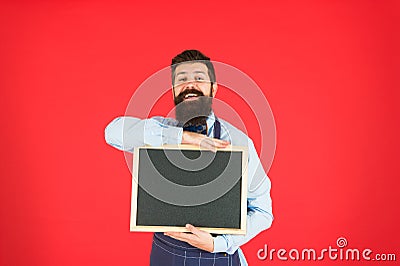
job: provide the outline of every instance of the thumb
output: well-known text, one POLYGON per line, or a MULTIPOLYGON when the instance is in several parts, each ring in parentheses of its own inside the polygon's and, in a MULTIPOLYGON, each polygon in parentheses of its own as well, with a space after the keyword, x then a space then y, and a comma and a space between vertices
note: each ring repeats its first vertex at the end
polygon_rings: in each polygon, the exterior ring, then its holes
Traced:
POLYGON ((192 233, 196 235, 199 235, 201 232, 201 230, 190 224, 186 224, 186 229, 190 231, 192 233))

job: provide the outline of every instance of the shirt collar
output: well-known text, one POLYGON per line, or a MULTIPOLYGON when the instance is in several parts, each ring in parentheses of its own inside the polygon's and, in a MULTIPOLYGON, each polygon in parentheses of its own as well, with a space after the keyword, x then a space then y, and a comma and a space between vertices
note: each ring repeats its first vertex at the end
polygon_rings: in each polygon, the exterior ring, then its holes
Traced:
POLYGON ((215 120, 216 119, 213 111, 212 110, 209 116, 208 116, 206 121, 207 125, 207 129, 208 129, 207 135, 210 135, 211 131, 213 128, 215 120))

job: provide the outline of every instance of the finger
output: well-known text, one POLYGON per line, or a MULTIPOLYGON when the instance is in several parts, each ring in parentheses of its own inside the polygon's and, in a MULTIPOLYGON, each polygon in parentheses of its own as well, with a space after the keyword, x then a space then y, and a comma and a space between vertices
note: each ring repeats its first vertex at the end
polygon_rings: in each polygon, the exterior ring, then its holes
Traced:
POLYGON ((201 142, 206 136, 202 134, 192 132, 184 131, 183 134, 182 139, 182 143, 185 144, 200 144, 201 142))
POLYGON ((230 143, 229 141, 213 138, 209 138, 211 139, 215 142, 222 145, 229 145, 230 143))
POLYGON ((215 147, 212 142, 210 138, 204 138, 200 143, 200 147, 213 151, 215 151, 216 148, 215 147))
POLYGON ((189 132, 185 131, 184 134, 185 134, 185 138, 183 139, 183 143, 193 144, 197 144, 201 146, 202 141, 206 141, 212 143, 213 146, 218 147, 225 147, 230 144, 228 141, 212 138, 206 136, 202 134, 191 132, 189 132))
POLYGON ((192 142, 196 142, 199 143, 205 139, 212 140, 221 145, 228 145, 230 144, 229 141, 213 138, 207 136, 203 134, 191 132, 188 133, 190 137, 192 142))
POLYGON ((229 145, 230 143, 228 141, 212 138, 208 138, 206 139, 210 140, 215 147, 225 147, 229 145))
POLYGON ((185 242, 193 246, 196 242, 195 240, 189 239, 185 237, 181 237, 172 235, 167 235, 170 237, 177 240, 185 242))
POLYGON ((217 142, 225 144, 227 144, 227 145, 231 143, 229 141, 220 139, 213 138, 211 138, 217 142))
POLYGON ((199 247, 196 241, 193 241, 182 238, 171 236, 170 237, 172 238, 180 241, 185 242, 195 247, 201 248, 200 245, 199 247))
POLYGON ((219 148, 223 148, 229 145, 229 143, 227 142, 220 142, 216 141, 213 139, 211 139, 212 142, 215 147, 219 148))
POLYGON ((229 145, 229 142, 227 141, 214 138, 208 137, 204 135, 201 136, 204 136, 204 140, 207 140, 212 142, 216 144, 216 145, 220 145, 224 146, 229 145))
POLYGON ((206 142, 208 143, 216 149, 219 149, 226 148, 229 144, 215 142, 214 139, 210 139, 206 142))
POLYGON ((211 143, 207 141, 203 141, 200 146, 203 148, 204 148, 213 152, 216 152, 216 150, 215 146, 211 144, 211 143))
POLYGON ((202 231, 194 226, 190 224, 186 224, 186 229, 187 229, 192 233, 196 235, 200 235, 203 231, 202 231))
POLYGON ((174 236, 170 235, 167 235, 170 237, 177 240, 188 243, 190 242, 186 239, 174 236))
POLYGON ((164 234, 175 239, 189 243, 189 242, 193 241, 193 237, 195 237, 191 234, 176 232, 169 232, 164 234))

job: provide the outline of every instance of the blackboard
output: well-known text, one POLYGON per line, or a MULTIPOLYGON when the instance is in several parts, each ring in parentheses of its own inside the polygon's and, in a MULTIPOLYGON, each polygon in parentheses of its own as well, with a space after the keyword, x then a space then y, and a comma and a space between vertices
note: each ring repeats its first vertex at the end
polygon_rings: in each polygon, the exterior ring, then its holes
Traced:
POLYGON ((132 189, 131 216, 130 230, 135 231, 160 232, 173 231, 186 232, 185 224, 189 223, 211 233, 245 234, 246 230, 247 202, 247 149, 243 147, 231 146, 214 152, 190 145, 180 145, 174 146, 170 145, 159 147, 139 147, 134 149, 132 189))

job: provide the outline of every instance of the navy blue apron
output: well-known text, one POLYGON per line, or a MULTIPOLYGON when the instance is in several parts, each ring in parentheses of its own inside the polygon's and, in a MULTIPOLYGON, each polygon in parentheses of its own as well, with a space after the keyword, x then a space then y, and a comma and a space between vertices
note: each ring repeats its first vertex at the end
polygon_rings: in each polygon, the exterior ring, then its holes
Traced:
MULTIPOLYGON (((211 253, 197 248, 185 242, 174 239, 161 233, 154 233, 151 253, 150 256, 150 266, 176 266, 180 265, 189 266, 220 266, 224 265, 231 266, 240 266, 240 261, 237 250, 234 254, 220 253, 211 253)), ((221 133, 221 125, 217 118, 216 119, 214 125, 214 138, 220 139, 221 133)))

